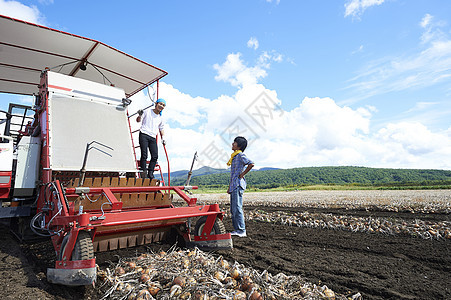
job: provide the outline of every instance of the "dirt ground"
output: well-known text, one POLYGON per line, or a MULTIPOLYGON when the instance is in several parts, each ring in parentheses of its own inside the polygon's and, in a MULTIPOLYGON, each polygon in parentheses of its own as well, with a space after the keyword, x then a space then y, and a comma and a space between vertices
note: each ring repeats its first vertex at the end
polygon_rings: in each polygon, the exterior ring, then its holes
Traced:
MULTIPOLYGON (((246 223, 248 238, 233 238, 234 249, 229 251, 218 251, 215 255, 221 255, 231 262, 236 261, 259 270, 267 270, 273 274, 281 272, 287 275, 300 275, 312 283, 326 285, 338 294, 351 295, 360 292, 364 299, 451 299, 451 240, 426 240, 406 235, 385 235, 325 229, 304 228, 251 221, 246 223)), ((55 254, 50 241, 21 244, 10 234, 7 227, 0 225, 0 280, 2 288, 0 295, 5 299, 99 299, 103 296, 98 288, 88 287, 68 287, 50 284, 46 280, 46 268, 54 265, 55 254)), ((323 212, 358 216, 389 217, 394 213, 383 211, 377 211, 333 209, 270 207, 245 206, 245 210, 262 209, 269 211, 280 210, 292 212, 300 211, 323 212)), ((97 253, 97 262, 102 268, 110 261, 117 261, 119 257, 130 257, 150 249, 146 245, 137 248, 105 253, 97 253)), ((396 218, 444 221, 450 221, 450 215, 446 213, 427 214, 415 213, 397 213, 396 218)), ((160 244, 150 246, 155 251, 167 249, 169 245, 160 244)), ((224 222, 227 230, 232 230, 230 219, 226 218, 224 222)), ((229 208, 225 205, 221 205, 225 211, 229 208)))
MULTIPOLYGON (((258 269, 265 269, 274 274, 281 272, 293 275, 300 275, 313 283, 321 282, 336 292, 346 295, 360 292, 364 299, 451 299, 451 241, 424 240, 408 236, 392 236, 325 229, 302 228, 254 222, 247 222, 247 228, 250 233, 248 238, 234 239, 234 250, 229 253, 220 253, 230 260, 244 262, 258 269)), ((425 216, 415 215, 406 215, 410 218, 420 218, 425 216)), ((361 215, 366 213, 346 211, 350 214, 361 215)), ((434 216, 440 219, 447 216, 434 216)), ((293 212, 300 209, 288 209, 293 212)), ((372 216, 378 215, 372 212, 372 216)))

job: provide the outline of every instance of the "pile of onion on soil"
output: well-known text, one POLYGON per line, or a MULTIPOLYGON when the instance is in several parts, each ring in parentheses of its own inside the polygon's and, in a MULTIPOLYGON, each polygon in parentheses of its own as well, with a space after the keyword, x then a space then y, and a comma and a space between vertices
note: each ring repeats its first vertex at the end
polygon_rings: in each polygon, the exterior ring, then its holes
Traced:
MULTIPOLYGON (((339 208, 349 210, 359 210, 364 209, 370 211, 405 212, 414 213, 432 214, 436 213, 445 214, 451 213, 451 195, 450 190, 319 190, 313 191, 307 190, 303 191, 265 192, 246 192, 244 200, 244 206, 291 207, 316 208, 339 208)), ((224 204, 228 204, 230 196, 225 193, 219 193, 217 194, 198 194, 194 195, 198 198, 198 204, 211 204, 215 203, 224 204)), ((174 196, 175 202, 179 201, 177 196, 174 196)), ((180 199, 180 203, 185 202, 180 199)))
POLYGON ((319 228, 339 230, 346 230, 356 232, 377 233, 394 235, 401 234, 405 234, 426 239, 451 239, 451 221, 442 221, 438 222, 419 220, 405 220, 398 218, 362 217, 357 217, 346 215, 340 215, 321 213, 311 213, 307 212, 297 213, 289 213, 280 211, 272 212, 266 212, 263 210, 256 210, 247 212, 245 216, 247 220, 274 223, 285 225, 312 228, 319 228))
POLYGON ((346 296, 335 293, 325 285, 321 286, 310 283, 298 276, 288 276, 282 273, 273 275, 266 271, 260 272, 242 265, 237 262, 231 264, 220 256, 216 258, 211 254, 195 248, 190 250, 178 250, 172 249, 167 252, 162 251, 158 253, 146 253, 134 258, 123 258, 116 264, 111 263, 110 267, 98 270, 98 280, 101 290, 104 295, 102 299, 219 299, 249 299, 253 300, 266 299, 350 299, 354 300, 361 299, 360 293, 346 296))

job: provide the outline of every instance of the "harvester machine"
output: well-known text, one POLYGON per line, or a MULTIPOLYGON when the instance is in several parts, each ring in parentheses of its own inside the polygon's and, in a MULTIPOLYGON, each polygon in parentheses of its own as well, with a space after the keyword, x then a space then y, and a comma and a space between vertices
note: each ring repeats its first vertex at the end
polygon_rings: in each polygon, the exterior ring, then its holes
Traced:
POLYGON ((99 42, 0 15, 0 42, 5 60, 0 64, 0 92, 34 95, 34 102, 31 106, 10 104, 8 111, 0 111, 4 115, 0 122, 4 132, 0 137, 0 218, 9 219, 11 228, 21 237, 26 237, 28 225, 35 236, 50 238, 56 253, 56 266, 47 270, 47 279, 53 283, 68 285, 87 285, 96 281, 96 268, 95 253, 161 241, 167 239, 191 246, 210 249, 227 249, 232 247, 232 241, 222 222, 223 214, 218 204, 199 205, 190 192, 196 186, 171 186, 169 181, 142 178, 139 166, 128 107, 132 95, 153 84, 158 87, 159 80, 168 73, 99 42), (174 194, 184 201, 184 205, 173 205, 174 194), (196 220, 195 226, 191 226, 191 220, 196 220))

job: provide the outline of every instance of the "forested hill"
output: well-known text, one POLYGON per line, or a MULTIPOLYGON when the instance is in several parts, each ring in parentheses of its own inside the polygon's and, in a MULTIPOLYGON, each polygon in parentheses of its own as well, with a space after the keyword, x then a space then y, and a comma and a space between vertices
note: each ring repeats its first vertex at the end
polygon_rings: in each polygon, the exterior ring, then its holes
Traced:
MULTIPOLYGON (((376 168, 358 167, 347 166, 343 167, 311 167, 257 171, 252 171, 246 175, 246 179, 249 186, 257 188, 273 188, 282 186, 305 185, 331 184, 342 185, 351 184, 374 185, 416 183, 425 184, 429 183, 450 185, 451 181, 451 171, 447 170, 411 169, 398 169, 376 168)), ((230 173, 223 173, 191 177, 191 185, 206 186, 224 186, 228 185, 230 173)), ((183 180, 177 179, 174 181, 180 181, 179 184, 183 184, 183 180)), ((170 183, 176 185, 176 182, 170 183)))

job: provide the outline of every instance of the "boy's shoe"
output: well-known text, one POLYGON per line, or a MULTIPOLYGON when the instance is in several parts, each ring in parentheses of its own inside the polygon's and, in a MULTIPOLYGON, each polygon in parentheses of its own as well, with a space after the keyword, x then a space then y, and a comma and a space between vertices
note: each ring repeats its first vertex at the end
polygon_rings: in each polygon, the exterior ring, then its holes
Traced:
POLYGON ((233 231, 232 230, 231 235, 235 235, 239 237, 246 237, 247 235, 246 236, 246 231, 243 232, 233 231))

